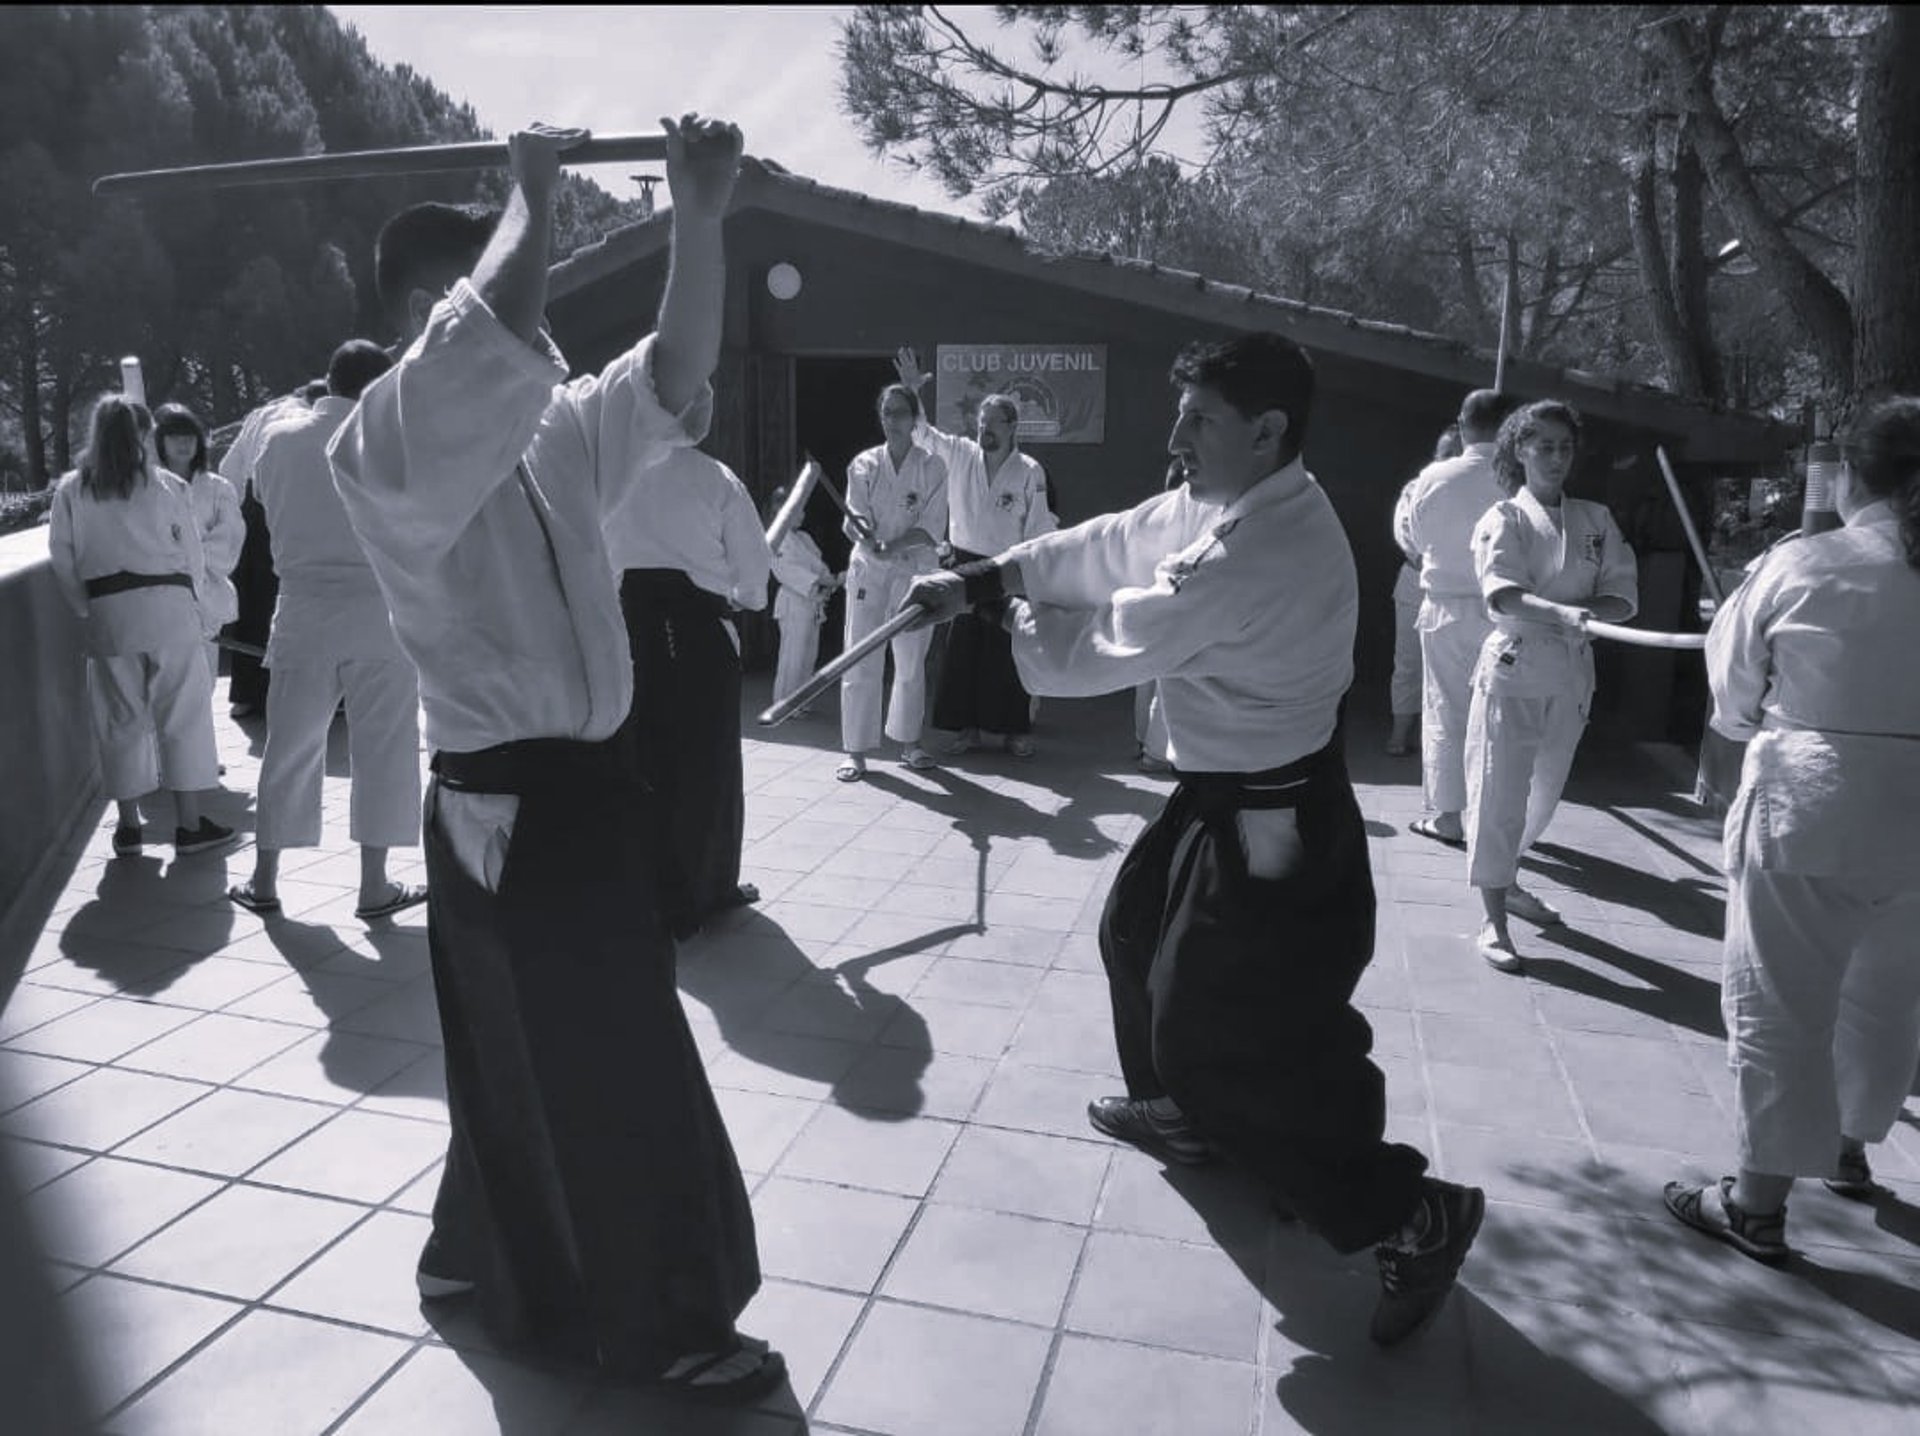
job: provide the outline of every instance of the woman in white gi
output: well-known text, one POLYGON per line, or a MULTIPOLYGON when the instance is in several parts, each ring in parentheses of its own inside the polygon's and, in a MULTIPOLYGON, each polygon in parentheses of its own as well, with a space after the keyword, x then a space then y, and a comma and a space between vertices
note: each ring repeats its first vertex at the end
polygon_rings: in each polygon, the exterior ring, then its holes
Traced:
POLYGON ((1501 971, 1518 971, 1521 963, 1509 935, 1509 913, 1544 926, 1559 922, 1558 912, 1517 884, 1519 858, 1547 827, 1561 796, 1590 708, 1595 679, 1585 621, 1625 622, 1638 610, 1635 558, 1605 505, 1564 495, 1578 453, 1579 417, 1569 405, 1542 400, 1513 412, 1499 430, 1493 463, 1501 485, 1512 496, 1489 509, 1473 531, 1472 549, 1476 573, 1492 624, 1474 671, 1466 740, 1466 831, 1470 882, 1479 892, 1485 916, 1476 943, 1483 958, 1501 971))
MULTIPOLYGON (((938 568, 936 535, 945 532, 948 519, 947 470, 941 459, 913 439, 921 408, 919 398, 905 385, 893 384, 881 391, 878 412, 887 443, 856 455, 847 469, 847 536, 853 541, 846 581, 846 648, 850 649, 894 615, 914 578, 938 568)), ((926 662, 933 630, 923 628, 895 636, 890 646, 895 670, 885 718, 884 733, 901 744, 900 761, 914 770, 933 766, 934 759, 919 744, 926 717, 926 662)), ((885 654, 877 653, 848 672, 841 682, 841 726, 845 759, 835 773, 841 781, 854 782, 866 776, 866 753, 879 746, 885 654)))
POLYGON ((1913 658, 1920 629, 1920 398, 1898 396, 1866 410, 1848 433, 1837 505, 1844 527, 1783 544, 1765 556, 1716 616, 1706 643, 1714 729, 1747 741, 1741 783, 1725 823, 1728 893, 1722 1002, 1737 1095, 1738 1172, 1713 1184, 1668 1183, 1665 1204, 1678 1219, 1768 1263, 1786 1259, 1786 1199, 1797 1176, 1820 1176, 1838 1194, 1867 1200, 1876 1191, 1865 1147, 1886 1138, 1911 1089, 1920 1048, 1920 970, 1913 935, 1920 921, 1920 671, 1913 658))
POLYGON ((84 622, 88 655, 89 712, 100 755, 103 786, 119 811, 112 844, 117 855, 138 854, 143 843, 137 798, 162 786, 172 791, 176 810, 175 852, 182 855, 218 846, 233 838, 233 831, 202 814, 198 794, 216 785, 218 762, 211 712, 212 682, 203 655, 203 625, 197 591, 203 565, 199 527, 184 483, 160 469, 151 444, 152 420, 145 407, 113 392, 102 396, 93 408, 89 444, 78 470, 58 482, 50 516, 50 561, 63 595, 84 622))
POLYGON ((186 484, 201 536, 204 560, 204 581, 199 592, 209 671, 217 681, 219 649, 213 638, 238 616, 237 592, 231 577, 241 553, 246 531, 238 496, 232 485, 208 466, 206 429, 194 412, 180 403, 167 403, 154 412, 155 443, 161 465, 186 484))
MULTIPOLYGON (((816 541, 796 524, 772 553, 772 571, 779 584, 774 600, 774 615, 780 636, 773 696, 776 702, 796 690, 815 671, 820 631, 830 596, 839 583, 823 556, 816 541)), ((776 488, 769 505, 769 522, 784 504, 789 491, 776 488)), ((797 716, 808 716, 811 706, 797 710, 797 716)))

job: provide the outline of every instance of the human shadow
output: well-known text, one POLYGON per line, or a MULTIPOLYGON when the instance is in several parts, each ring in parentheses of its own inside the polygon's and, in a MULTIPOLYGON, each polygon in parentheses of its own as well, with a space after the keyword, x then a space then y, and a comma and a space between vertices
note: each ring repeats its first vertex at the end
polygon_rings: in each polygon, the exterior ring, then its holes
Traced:
MULTIPOLYGON (((1382 1351, 1367 1335, 1379 1288, 1372 1252, 1339 1255, 1305 1225, 1264 1216, 1257 1240, 1250 1228, 1249 1202, 1267 1203, 1252 1179, 1227 1173, 1200 1180, 1168 1171, 1165 1175, 1203 1220, 1210 1235, 1271 1308, 1270 1393, 1298 1429, 1318 1433, 1426 1429, 1437 1410, 1452 1413, 1443 1429, 1518 1433, 1538 1431, 1547 1412, 1556 1431, 1658 1433, 1664 1428, 1642 1407, 1657 1389, 1621 1393, 1588 1372, 1586 1365, 1614 1372, 1630 1364, 1604 1356, 1585 1359, 1609 1341, 1581 1307, 1541 1301, 1529 1304, 1530 1317, 1551 1328, 1544 1346, 1472 1290, 1470 1278, 1452 1295, 1430 1327, 1398 1348, 1382 1351), (1584 1361, 1570 1361, 1554 1348, 1578 1350, 1584 1361)), ((1559 1263, 1571 1272, 1595 1255, 1523 1237, 1528 1262, 1559 1263)))
MULTIPOLYGON (((1063 856, 1094 858, 1113 852, 1121 845, 1099 830, 1093 817, 1126 810, 1122 807, 1084 803, 1072 796, 1060 811, 1048 814, 1019 798, 1002 794, 949 768, 934 767, 916 776, 931 787, 905 781, 892 773, 870 770, 866 780, 871 786, 950 818, 954 829, 968 837, 978 851, 995 836, 1013 839, 1044 837, 1052 849, 1063 856)), ((1131 792, 1116 782, 1114 789, 1131 792)))
POLYGON ((1699 936, 1719 939, 1724 930, 1725 906, 1723 895, 1713 888, 1719 881, 1717 874, 1712 877, 1668 879, 1656 873, 1553 843, 1537 842, 1528 852, 1529 865, 1566 887, 1602 901, 1641 910, 1678 929, 1699 936))
MULTIPOLYGON (((1611 966, 1636 982, 1618 982, 1578 964, 1528 952, 1526 974, 1535 980, 1606 1001, 1716 1039, 1725 1035, 1720 1010, 1720 984, 1568 926, 1557 925, 1539 930, 1538 940, 1611 966)), ((1658 929, 1647 929, 1650 940, 1657 937, 1658 929)))
POLYGON ((76 966, 94 972, 123 994, 151 998, 164 992, 188 967, 225 947, 233 937, 235 914, 224 898, 228 872, 223 854, 207 853, 168 862, 143 855, 114 858, 103 865, 92 898, 71 914, 58 942, 63 955, 76 966))
POLYGON ((903 996, 878 987, 873 975, 894 960, 936 948, 979 929, 976 923, 947 924, 825 967, 818 966, 770 916, 745 910, 691 944, 677 971, 680 991, 710 1009, 727 1049, 748 1062, 827 1086, 835 1103, 897 1121, 918 1114, 926 1102, 920 1081, 932 1060, 931 1037, 925 1021, 903 996), (869 1044, 886 1057, 856 1064, 852 1044, 869 1044))

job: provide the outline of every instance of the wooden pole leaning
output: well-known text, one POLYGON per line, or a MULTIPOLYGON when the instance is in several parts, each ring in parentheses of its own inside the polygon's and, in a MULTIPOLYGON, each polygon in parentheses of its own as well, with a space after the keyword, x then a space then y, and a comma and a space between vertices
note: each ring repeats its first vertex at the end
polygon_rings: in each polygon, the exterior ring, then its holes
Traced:
MULTIPOLYGON (((504 168, 510 164, 509 144, 504 141, 482 141, 312 155, 112 174, 94 180, 94 194, 146 198, 228 188, 504 168)), ((612 162, 665 162, 668 141, 663 133, 594 136, 561 154, 561 162, 565 167, 612 162)))
POLYGON ((764 727, 778 725, 838 681, 848 671, 889 643, 892 639, 924 620, 927 611, 917 604, 902 609, 852 647, 833 659, 786 697, 775 703, 757 717, 757 723, 764 727))
POLYGON ((1657 460, 1671 498, 1679 515, 1690 548, 1700 570, 1705 587, 1716 604, 1724 603, 1725 594, 1710 563, 1706 548, 1697 529, 1681 488, 1663 447, 1657 447, 1655 451, 1657 460))
POLYGON ((821 468, 810 456, 803 466, 787 498, 764 533, 769 550, 778 550, 785 538, 800 521, 813 488, 821 476, 821 468))

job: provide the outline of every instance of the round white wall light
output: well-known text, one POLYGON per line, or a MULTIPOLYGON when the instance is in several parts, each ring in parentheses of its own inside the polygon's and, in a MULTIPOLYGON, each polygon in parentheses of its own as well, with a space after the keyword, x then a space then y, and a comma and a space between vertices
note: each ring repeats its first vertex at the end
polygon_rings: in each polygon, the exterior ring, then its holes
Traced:
POLYGON ((803 281, 800 271, 791 263, 779 262, 768 269, 766 277, 766 284, 771 296, 784 301, 793 299, 801 292, 803 281))

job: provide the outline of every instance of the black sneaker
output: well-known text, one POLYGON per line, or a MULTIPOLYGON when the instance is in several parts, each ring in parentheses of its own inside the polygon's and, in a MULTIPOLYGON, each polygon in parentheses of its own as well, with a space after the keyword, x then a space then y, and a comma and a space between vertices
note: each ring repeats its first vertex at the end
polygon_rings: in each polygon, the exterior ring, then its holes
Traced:
POLYGON ((185 856, 219 847, 231 841, 235 836, 235 830, 204 817, 195 829, 175 828, 175 847, 177 856, 185 856))
POLYGON ((143 830, 138 824, 120 824, 115 827, 112 837, 112 850, 118 856, 139 855, 143 849, 143 830))
POLYGON ((1426 1232, 1411 1249, 1396 1242, 1383 1242, 1375 1248, 1382 1290, 1370 1327, 1371 1340, 1383 1347, 1394 1346, 1422 1330, 1436 1314, 1456 1282, 1458 1273, 1484 1219, 1485 1199, 1482 1190, 1425 1177, 1422 1200, 1428 1224, 1426 1232))
POLYGON ((1182 1119, 1168 1120, 1155 1116, 1145 1101, 1110 1095, 1090 1102, 1087 1110, 1090 1124, 1105 1135, 1130 1143, 1154 1155, 1181 1165, 1200 1165, 1213 1160, 1213 1150, 1204 1138, 1182 1119))
POLYGON ((431 1232, 417 1264, 416 1273, 416 1289, 423 1300, 443 1300, 467 1295, 475 1289, 475 1282, 460 1270, 462 1264, 452 1257, 438 1232, 431 1232))

